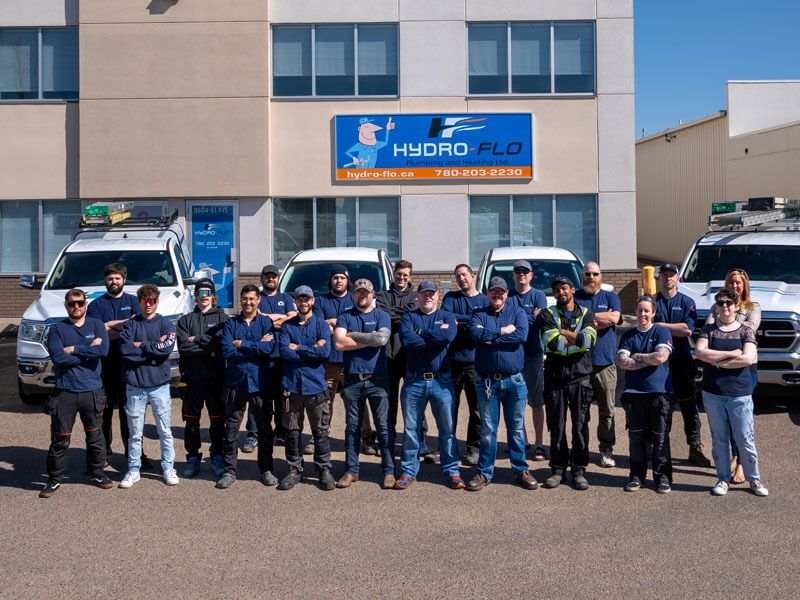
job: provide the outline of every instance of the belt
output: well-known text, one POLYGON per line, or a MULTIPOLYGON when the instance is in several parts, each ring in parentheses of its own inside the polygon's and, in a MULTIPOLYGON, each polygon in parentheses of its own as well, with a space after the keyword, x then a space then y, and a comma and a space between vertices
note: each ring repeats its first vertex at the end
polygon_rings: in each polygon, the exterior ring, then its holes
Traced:
POLYGON ((490 378, 496 380, 500 380, 508 378, 513 376, 517 374, 518 373, 508 373, 496 372, 486 378, 490 378))
POLYGON ((413 374, 416 378, 420 378, 425 380, 430 381, 434 379, 440 375, 439 371, 435 372, 417 372, 413 374))
POLYGON ((370 379, 373 377, 373 373, 363 374, 357 373, 355 374, 347 374, 346 377, 348 380, 365 381, 370 379))

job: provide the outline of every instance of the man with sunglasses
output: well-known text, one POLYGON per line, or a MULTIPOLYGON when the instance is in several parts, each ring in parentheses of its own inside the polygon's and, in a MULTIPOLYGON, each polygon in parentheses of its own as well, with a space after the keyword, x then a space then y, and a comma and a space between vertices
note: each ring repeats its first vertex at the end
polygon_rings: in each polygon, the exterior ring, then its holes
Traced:
MULTIPOLYGON (((673 351, 670 356, 669 365, 672 394, 677 401, 683 417, 685 437, 689 448, 688 462, 700 467, 710 467, 711 463, 704 454, 701 439, 701 424, 696 399, 696 369, 688 340, 694 331, 696 320, 696 308, 693 300, 678 291, 678 266, 672 263, 665 263, 660 267, 659 274, 660 290, 656 297, 656 315, 654 321, 668 330, 673 338, 673 351)), ((668 424, 671 429, 671 416, 668 424)))
POLYGON ((574 299, 579 305, 590 310, 594 313, 598 336, 596 344, 591 353, 593 369, 590 379, 594 398, 597 402, 599 419, 597 430, 600 454, 599 467, 610 468, 616 465, 613 455, 613 450, 615 443, 615 425, 614 412, 617 376, 615 361, 616 342, 616 327, 621 315, 621 303, 617 294, 601 289, 603 275, 598 262, 590 261, 584 266, 582 280, 582 289, 575 291, 574 299))
POLYGON ((532 420, 534 428, 535 442, 533 454, 533 461, 541 461, 546 459, 543 443, 544 415, 543 381, 544 377, 544 347, 542 343, 538 317, 542 310, 547 310, 547 300, 545 294, 532 286, 534 275, 531 264, 525 260, 519 260, 514 263, 512 276, 516 287, 509 293, 509 302, 513 303, 525 312, 529 326, 528 338, 525 344, 525 364, 523 371, 528 391, 528 403, 532 409, 532 420))
POLYGON ((79 413, 86 435, 86 451, 91 483, 103 489, 112 488, 112 483, 103 471, 106 449, 101 430, 102 416, 106 401, 100 376, 102 358, 108 353, 109 343, 103 322, 86 316, 87 311, 85 293, 79 289, 70 289, 65 296, 65 306, 69 317, 51 326, 47 341, 47 348, 54 365, 55 384, 56 392, 47 400, 46 411, 51 417, 51 443, 47 456, 48 483, 38 496, 48 499, 59 490, 62 477, 66 467, 66 458, 76 417, 79 413))
POLYGON ((195 284, 195 307, 192 312, 181 317, 177 324, 177 337, 180 359, 179 363, 182 379, 185 384, 182 415, 185 423, 184 442, 187 455, 187 464, 183 474, 187 479, 198 475, 202 459, 200 432, 200 421, 203 405, 207 408, 210 423, 209 432, 211 443, 209 451, 215 477, 221 477, 224 472, 224 452, 223 445, 224 423, 224 410, 222 396, 225 363, 221 351, 221 339, 222 329, 228 317, 223 309, 216 306, 215 286, 213 280, 204 277, 195 284))

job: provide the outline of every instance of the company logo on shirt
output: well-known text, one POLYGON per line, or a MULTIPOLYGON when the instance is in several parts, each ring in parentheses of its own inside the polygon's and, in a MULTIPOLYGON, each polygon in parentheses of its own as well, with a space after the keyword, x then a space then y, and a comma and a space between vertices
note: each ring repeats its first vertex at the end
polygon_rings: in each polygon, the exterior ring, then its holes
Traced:
POLYGON ((278 301, 277 304, 277 306, 285 306, 285 303, 282 301, 278 301))

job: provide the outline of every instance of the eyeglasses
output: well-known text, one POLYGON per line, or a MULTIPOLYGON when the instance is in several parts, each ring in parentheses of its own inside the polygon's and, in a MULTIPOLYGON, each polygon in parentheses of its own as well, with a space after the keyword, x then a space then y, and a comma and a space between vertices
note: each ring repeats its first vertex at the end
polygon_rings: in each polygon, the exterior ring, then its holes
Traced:
POLYGON ((747 272, 743 269, 738 268, 734 268, 729 270, 728 274, 737 273, 743 276, 745 277, 743 278, 749 279, 747 272))
POLYGON ((153 298, 142 298, 140 302, 145 306, 153 306, 157 303, 157 299, 153 298))
POLYGON ((85 300, 76 300, 72 301, 69 301, 65 302, 66 306, 71 308, 76 307, 81 307, 85 306, 86 302, 85 300))
POLYGON ((531 271, 527 269, 523 268, 516 268, 512 271, 516 274, 526 275, 530 273, 531 273, 531 271))
POLYGON ((597 272, 584 272, 583 275, 587 277, 599 277, 601 273, 597 272))
POLYGON ((199 289, 201 290, 196 290, 196 296, 200 297, 211 296, 213 295, 213 292, 209 289, 199 289))
POLYGON ((717 306, 720 307, 732 306, 735 305, 735 302, 731 300, 717 300, 716 303, 717 306))
POLYGON ((637 298, 636 303, 637 301, 637 305, 640 302, 649 302, 655 304, 655 299, 651 296, 646 294, 637 298))

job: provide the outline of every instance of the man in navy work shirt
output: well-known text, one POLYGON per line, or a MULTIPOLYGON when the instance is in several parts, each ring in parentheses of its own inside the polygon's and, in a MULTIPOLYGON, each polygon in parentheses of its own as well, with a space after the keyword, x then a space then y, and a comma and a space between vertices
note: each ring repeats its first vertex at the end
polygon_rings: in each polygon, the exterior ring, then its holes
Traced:
POLYGON ((615 425, 614 412, 617 376, 615 361, 616 335, 616 327, 621 315, 621 306, 619 298, 615 293, 601 289, 603 275, 598 263, 591 261, 584 266, 582 280, 582 289, 575 292, 574 299, 579 305, 593 311, 598 335, 597 343, 592 352, 593 371, 590 380, 593 391, 593 396, 597 403, 599 419, 597 433, 600 453, 599 466, 606 468, 614 467, 613 450, 615 443, 615 425))
MULTIPOLYGON (((103 413, 102 429, 108 456, 105 462, 110 462, 112 451, 113 410, 117 408, 120 430, 126 462, 128 458, 128 445, 129 433, 127 416, 123 410, 127 399, 124 379, 122 372, 122 360, 120 352, 119 332, 126 321, 142 313, 135 295, 123 292, 127 276, 127 269, 124 264, 112 263, 104 267, 104 280, 107 292, 89 303, 87 316, 103 321, 110 341, 109 352, 102 362, 102 370, 101 375, 105 392, 107 405, 103 413)), ((152 469, 152 462, 143 454, 141 460, 143 469, 152 469)))
MULTIPOLYGON (((261 282, 262 288, 259 299, 259 313, 269 317, 272 321, 276 331, 279 331, 282 323, 296 315, 297 311, 294 301, 288 294, 278 292, 278 281, 280 269, 276 266, 271 264, 263 267, 261 273, 261 282)), ((269 398, 273 405, 275 426, 274 431, 275 444, 280 445, 285 443, 286 433, 282 424, 281 414, 281 408, 283 401, 281 386, 282 364, 277 344, 275 344, 271 356, 271 369, 269 398)), ((248 439, 256 434, 254 419, 251 413, 248 417, 248 439)))
POLYGON ((487 296, 477 291, 475 286, 474 273, 469 265, 459 263, 453 271, 459 290, 446 292, 442 304, 442 309, 456 316, 458 333, 449 348, 455 400, 453 422, 453 432, 456 434, 461 392, 463 391, 466 396, 468 408, 468 420, 465 452, 460 459, 467 466, 474 466, 478 463, 480 436, 480 415, 477 404, 475 361, 475 349, 476 343, 469 334, 469 324, 474 310, 488 306, 489 301, 487 296))
POLYGON ((258 448, 257 459, 261 482, 267 486, 278 485, 278 480, 274 473, 273 455, 272 406, 268 398, 270 386, 270 358, 274 344, 274 327, 270 317, 258 314, 259 290, 255 285, 243 285, 240 294, 241 313, 225 322, 221 341, 222 353, 226 360, 224 401, 226 422, 224 450, 225 454, 225 473, 216 483, 217 489, 227 489, 236 481, 237 472, 238 434, 247 404, 255 416, 258 435, 258 448))
POLYGON ((673 340, 673 351, 669 360, 672 392, 679 405, 683 418, 686 441, 689 446, 688 462, 701 467, 710 467, 711 463, 704 454, 701 438, 701 423, 696 401, 696 387, 695 383, 696 369, 690 347, 689 338, 693 333, 696 322, 696 308, 692 299, 678 291, 678 267, 672 263, 666 263, 660 267, 659 274, 660 291, 656 297, 656 313, 654 321, 669 330, 673 340))
POLYGON ((470 335, 476 342, 475 367, 478 375, 477 382, 478 404, 481 416, 481 432, 479 456, 476 475, 466 484, 469 491, 479 491, 491 482, 493 474, 497 448, 497 430, 499 423, 501 405, 507 429, 507 441, 511 463, 517 484, 527 489, 536 489, 538 484, 530 472, 525 457, 525 442, 524 419, 527 396, 527 388, 521 372, 524 366, 524 345, 528 336, 528 320, 523 310, 507 302, 508 286, 503 277, 493 277, 488 285, 489 306, 475 311, 471 317, 470 335))
POLYGON ((278 344, 283 364, 282 387, 284 391, 284 402, 283 423, 286 430, 286 458, 290 472, 281 480, 278 489, 289 490, 302 480, 303 463, 300 445, 304 414, 308 414, 309 423, 313 437, 314 459, 318 474, 320 488, 327 491, 334 488, 335 482, 331 472, 331 455, 329 435, 330 421, 330 412, 328 388, 325 378, 325 363, 331 352, 331 336, 328 324, 312 312, 315 301, 313 290, 307 286, 300 286, 295 289, 295 301, 299 312, 296 316, 284 322, 278 334, 278 344))
POLYGON ((556 488, 565 478, 568 467, 572 467, 573 487, 577 490, 586 490, 590 487, 585 475, 589 459, 588 445, 590 408, 592 397, 590 378, 592 371, 591 350, 595 346, 597 335, 592 311, 574 302, 574 287, 570 280, 564 277, 555 277, 551 283, 556 305, 542 312, 540 316, 543 342, 547 353, 545 364, 545 394, 546 416, 551 439, 550 462, 552 473, 544 482, 545 488, 556 488), (572 437, 572 450, 568 446, 566 421, 567 409, 570 414, 572 437))
POLYGON ((528 320, 529 329, 528 336, 525 346, 525 365, 523 371, 528 391, 528 403, 532 409, 532 421, 534 429, 535 441, 533 456, 533 461, 543 461, 546 457, 543 442, 544 416, 543 380, 544 352, 538 320, 538 314, 547 308, 547 300, 545 295, 541 290, 531 287, 534 275, 530 263, 525 260, 519 260, 514 263, 512 276, 516 286, 509 292, 509 302, 516 305, 524 311, 528 320))
POLYGON ((384 475, 382 484, 383 489, 391 489, 395 485, 393 452, 389 445, 388 416, 388 372, 385 347, 391 333, 391 322, 387 313, 373 306, 374 290, 372 282, 366 279, 358 279, 354 286, 355 308, 343 314, 338 318, 334 332, 334 347, 344 353, 344 383, 342 394, 346 409, 345 462, 346 471, 335 485, 344 489, 359 479, 359 448, 360 428, 367 402, 371 408, 377 431, 384 475))
POLYGON ((109 345, 107 335, 102 322, 96 319, 86 317, 86 300, 84 292, 79 289, 70 289, 65 296, 65 306, 69 317, 51 326, 47 341, 47 348, 54 366, 56 392, 47 401, 47 412, 51 417, 51 443, 47 456, 48 483, 38 496, 48 499, 60 489, 60 483, 66 467, 66 454, 69 447, 76 415, 80 414, 86 437, 86 451, 91 483, 106 490, 113 485, 103 471, 106 451, 101 429, 102 415, 105 404, 105 397, 100 376, 100 359, 107 354, 109 345))
POLYGON ((140 480, 142 441, 146 407, 150 404, 160 442, 162 475, 166 485, 177 485, 179 481, 174 466, 174 451, 171 427, 171 399, 169 383, 171 376, 170 355, 176 342, 176 329, 173 322, 157 313, 160 293, 157 285, 145 284, 136 291, 142 313, 126 322, 120 333, 121 351, 127 398, 125 406, 130 433, 129 444, 128 471, 118 486, 124 489, 129 488, 140 480))
POLYGON ((401 465, 401 474, 395 485, 395 489, 406 489, 416 478, 419 467, 420 432, 426 406, 430 402, 432 413, 437 422, 441 471, 451 489, 461 489, 465 486, 458 469, 458 454, 453 425, 453 412, 454 404, 452 378, 449 367, 448 346, 456 338, 457 326, 454 315, 438 308, 439 293, 434 281, 424 280, 419 285, 416 297, 417 309, 402 315, 400 325, 400 340, 405 351, 406 369, 401 395, 401 402, 405 429, 403 437, 401 465))

